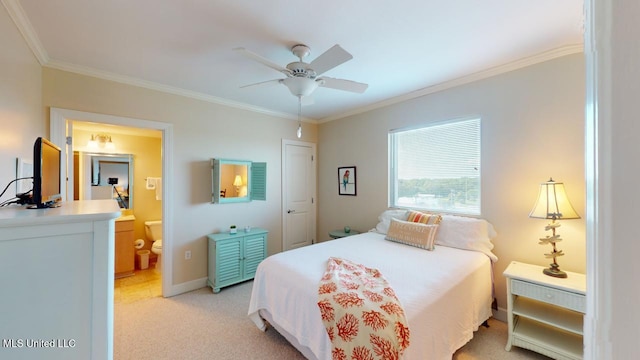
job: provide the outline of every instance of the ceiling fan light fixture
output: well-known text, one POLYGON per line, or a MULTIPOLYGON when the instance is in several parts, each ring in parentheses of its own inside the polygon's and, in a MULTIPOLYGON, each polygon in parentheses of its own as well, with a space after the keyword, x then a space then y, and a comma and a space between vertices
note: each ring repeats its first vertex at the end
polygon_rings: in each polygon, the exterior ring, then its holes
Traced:
POLYGON ((294 96, 299 97, 309 96, 319 85, 314 79, 305 78, 301 77, 288 77, 279 81, 284 84, 294 96))

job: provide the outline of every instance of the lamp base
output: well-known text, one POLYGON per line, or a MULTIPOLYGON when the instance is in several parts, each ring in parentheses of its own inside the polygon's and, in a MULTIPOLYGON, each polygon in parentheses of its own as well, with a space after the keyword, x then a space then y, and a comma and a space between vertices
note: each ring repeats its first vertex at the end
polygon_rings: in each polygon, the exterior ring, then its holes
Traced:
POLYGON ((543 273, 546 275, 559 278, 567 278, 567 273, 559 269, 559 266, 556 264, 550 264, 550 267, 548 268, 543 269, 543 273))

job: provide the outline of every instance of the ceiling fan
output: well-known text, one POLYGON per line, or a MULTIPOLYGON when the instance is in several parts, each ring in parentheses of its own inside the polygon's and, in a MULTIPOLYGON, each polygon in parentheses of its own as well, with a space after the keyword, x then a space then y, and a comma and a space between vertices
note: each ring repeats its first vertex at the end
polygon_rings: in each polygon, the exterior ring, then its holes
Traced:
POLYGON ((349 80, 332 78, 321 75, 339 65, 353 58, 353 56, 337 44, 325 52, 309 63, 305 63, 302 59, 310 54, 310 48, 303 44, 297 44, 291 48, 291 52, 300 59, 283 67, 261 56, 242 47, 236 48, 233 50, 247 57, 284 74, 287 77, 283 79, 276 79, 258 83, 243 86, 241 88, 279 83, 284 84, 294 96, 300 98, 309 96, 313 91, 319 87, 323 87, 358 93, 363 93, 369 85, 349 80))

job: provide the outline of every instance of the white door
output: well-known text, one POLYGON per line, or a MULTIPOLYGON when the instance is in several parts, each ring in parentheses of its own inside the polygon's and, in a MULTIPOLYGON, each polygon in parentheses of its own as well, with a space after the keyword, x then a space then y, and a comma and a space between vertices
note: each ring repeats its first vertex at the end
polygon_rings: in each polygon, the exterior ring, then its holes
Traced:
POLYGON ((309 245, 315 242, 316 226, 316 205, 315 201, 316 187, 316 148, 314 144, 296 141, 283 140, 282 148, 283 160, 282 178, 283 214, 283 251, 309 245))

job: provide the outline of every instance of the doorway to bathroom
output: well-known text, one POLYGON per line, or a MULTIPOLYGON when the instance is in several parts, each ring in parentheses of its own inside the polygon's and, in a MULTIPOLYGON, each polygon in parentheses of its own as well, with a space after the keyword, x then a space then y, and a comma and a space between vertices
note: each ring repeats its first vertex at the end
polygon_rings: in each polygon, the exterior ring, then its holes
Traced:
POLYGON ((114 287, 113 294, 114 304, 129 303, 162 295, 161 261, 162 237, 161 187, 150 188, 148 179, 155 179, 154 186, 161 178, 162 171, 161 146, 162 133, 157 130, 143 129, 78 121, 73 121, 72 144, 74 159, 74 200, 116 199, 123 213, 115 222, 114 271, 114 287), (95 139, 100 137, 108 139, 109 146, 100 146, 95 139), (147 224, 152 224, 153 231, 149 230, 147 224))
MULTIPOLYGON (((115 144, 114 154, 118 152, 118 144, 116 139, 134 138, 128 142, 135 143, 140 143, 140 139, 156 137, 159 144, 157 158, 160 163, 156 170, 149 169, 147 161, 136 162, 134 153, 134 171, 139 170, 138 174, 128 186, 133 186, 133 193, 151 195, 156 202, 141 200, 134 201, 134 213, 146 205, 158 211, 147 220, 163 220, 162 227, 164 235, 162 241, 163 254, 160 268, 157 274, 162 274, 161 279, 157 276, 152 280, 161 283, 160 294, 165 297, 171 296, 171 283, 172 279, 171 264, 171 219, 167 214, 173 200, 169 191, 171 187, 171 177, 164 174, 172 174, 171 164, 173 131, 172 125, 159 122, 56 108, 50 108, 50 114, 51 132, 50 136, 52 141, 57 144, 68 144, 62 147, 63 156, 68 160, 63 162, 62 181, 67 185, 62 192, 63 198, 69 201, 74 199, 78 191, 79 184, 74 178, 74 166, 81 166, 74 159, 74 150, 86 150, 85 146, 89 146, 88 141, 99 136, 107 136, 107 140, 115 144), (163 184, 156 190, 146 190, 145 177, 154 177, 161 178, 163 184), (66 139, 74 134, 74 126, 80 128, 86 127, 84 134, 85 138, 68 141, 66 139), (117 131, 130 132, 129 134, 122 134, 117 131)), ((144 218, 136 225, 138 229, 136 238, 147 239, 144 235, 144 218)), ((121 141, 120 151, 128 148, 121 141)), ((148 269, 154 269, 151 263, 148 269)), ((100 152, 107 152, 106 147, 100 152)), ((133 150, 128 153, 137 152, 133 150)))

